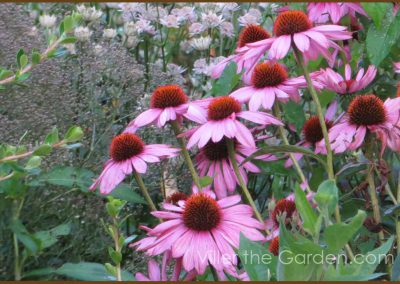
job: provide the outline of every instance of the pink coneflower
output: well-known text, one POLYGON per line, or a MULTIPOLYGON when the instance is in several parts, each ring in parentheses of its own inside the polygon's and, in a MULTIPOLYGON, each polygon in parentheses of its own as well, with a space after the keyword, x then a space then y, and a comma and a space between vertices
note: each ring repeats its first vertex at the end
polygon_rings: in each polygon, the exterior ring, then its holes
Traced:
MULTIPOLYGON (((239 184, 236 176, 229 156, 226 139, 224 138, 220 141, 215 143, 210 141, 202 148, 200 149, 200 153, 196 156, 197 164, 200 176, 207 176, 214 177, 213 181, 214 189, 218 199, 225 198, 228 193, 234 193, 237 184, 239 184)), ((236 142, 235 145, 236 160, 238 164, 241 164, 245 159, 247 157, 254 153, 258 149, 244 146, 236 142)), ((239 169, 241 175, 246 184, 247 182, 247 175, 246 170, 250 172, 256 173, 260 172, 259 168, 251 162, 246 162, 239 169)))
POLYGON ((308 15, 311 21, 317 23, 325 23, 329 21, 329 18, 335 25, 339 22, 341 18, 347 15, 350 15, 350 17, 354 18, 356 12, 367 17, 368 16, 362 7, 359 3, 351 3, 332 2, 328 3, 309 3, 307 7, 308 15))
POLYGON ((234 55, 232 55, 218 63, 213 69, 211 77, 215 79, 220 77, 227 64, 231 62, 235 62, 238 66, 237 69, 237 73, 241 73, 244 68, 245 72, 243 75, 243 79, 245 83, 248 83, 250 80, 253 67, 258 62, 259 58, 258 56, 253 57, 247 56, 245 60, 242 56, 248 49, 245 44, 256 42, 270 38, 270 34, 264 29, 260 26, 251 24, 248 25, 241 31, 237 45, 237 48, 234 55))
POLYGON ((143 141, 136 135, 129 133, 124 133, 113 138, 110 148, 110 154, 111 158, 107 161, 101 174, 90 188, 90 190, 95 190, 100 183, 100 192, 103 194, 108 194, 128 175, 134 171, 141 174, 145 173, 147 169, 147 163, 155 163, 160 161, 160 158, 175 157, 178 153, 180 149, 172 148, 167 145, 159 144, 145 145, 143 141))
POLYGON ((365 74, 364 73, 364 68, 361 68, 354 79, 352 79, 352 71, 350 65, 346 63, 345 68, 345 79, 338 73, 329 68, 325 70, 317 71, 318 75, 313 78, 318 81, 327 88, 335 92, 343 95, 348 94, 352 94, 363 89, 373 81, 376 75, 377 71, 376 67, 372 65, 369 66, 365 74))
POLYGON ((285 215, 285 223, 289 224, 293 215, 297 213, 294 198, 294 194, 292 194, 285 198, 281 199, 277 201, 272 211, 270 212, 269 217, 265 222, 266 228, 270 230, 271 232, 272 233, 267 236, 267 240, 271 240, 277 236, 279 235, 279 222, 278 218, 282 215, 285 215))
MULTIPOLYGON (((270 125, 268 124, 282 125, 282 123, 272 115, 266 113, 253 111, 242 111, 242 106, 237 100, 228 96, 215 98, 209 102, 207 109, 207 121, 200 126, 188 132, 191 136, 188 142, 187 147, 188 149, 192 147, 196 144, 201 148, 206 145, 209 141, 218 142, 222 140, 224 136, 231 139, 236 138, 239 143, 245 146, 255 148, 255 141, 249 129, 237 119, 240 118, 262 125, 270 125)), ((195 121, 200 120, 197 118, 192 119, 192 116, 189 112, 186 117, 195 121)))
POLYGON ((209 263, 218 271, 222 271, 225 267, 229 267, 237 264, 237 258, 234 249, 239 247, 240 232, 251 240, 256 241, 264 240, 264 236, 260 233, 259 229, 263 229, 264 225, 252 218, 252 209, 249 205, 239 204, 241 196, 235 195, 217 201, 210 195, 203 193, 194 193, 185 201, 178 202, 178 207, 167 203, 163 204, 165 211, 160 211, 152 212, 153 215, 166 221, 156 226, 150 233, 156 239, 150 243, 142 240, 134 244, 138 250, 144 250, 151 255, 158 255, 168 250, 172 250, 172 257, 177 258, 182 257, 183 261, 183 266, 186 271, 190 271, 194 269, 199 274, 203 274, 209 263))
POLYGON ((382 143, 382 153, 386 146, 395 151, 400 151, 400 126, 399 122, 400 112, 400 98, 388 99, 384 102, 374 94, 358 96, 351 101, 346 114, 329 130, 329 138, 331 143, 332 149, 335 153, 340 153, 349 150, 354 150, 360 147, 363 143, 366 136, 367 132, 375 133, 382 143))
MULTIPOLYGON (((303 139, 299 141, 296 145, 304 147, 310 147, 314 148, 314 152, 318 154, 319 153, 326 153, 326 149, 323 140, 323 134, 320 122, 318 116, 313 115, 304 124, 302 132, 303 132, 303 139), (320 143, 318 142, 323 141, 320 143)), ((333 125, 333 121, 337 108, 337 101, 334 101, 328 108, 325 115, 325 123, 328 131, 333 125)), ((300 160, 304 155, 300 153, 294 153, 295 160, 300 160)), ((289 167, 293 165, 293 161, 289 158, 285 163, 285 167, 289 167)))
POLYGON ((187 95, 184 92, 178 85, 167 85, 165 86, 160 86, 153 92, 150 103, 150 108, 142 113, 128 125, 124 132, 129 132, 134 133, 140 127, 154 123, 161 128, 169 121, 180 120, 185 113, 192 107, 195 111, 201 111, 200 107, 203 102, 208 100, 199 100, 194 103, 189 103, 187 95))
POLYGON ((260 57, 269 49, 268 57, 271 59, 281 59, 286 56, 290 48, 294 45, 303 53, 306 59, 316 59, 320 53, 330 61, 332 57, 328 50, 331 46, 336 49, 341 49, 333 40, 346 40, 352 38, 352 34, 346 30, 348 28, 337 25, 329 25, 313 26, 310 20, 304 12, 300 11, 287 11, 279 14, 276 19, 274 25, 274 31, 275 37, 246 45, 249 49, 243 56, 243 58, 252 57, 256 55, 260 57))
POLYGON ((262 106, 264 109, 271 110, 276 98, 280 101, 287 102, 290 98, 297 102, 300 100, 299 88, 306 86, 306 83, 304 77, 300 77, 291 79, 289 78, 284 66, 276 62, 267 61, 259 64, 254 69, 251 79, 251 86, 244 87, 237 90, 229 95, 242 103, 249 103, 249 111, 258 111, 262 106))

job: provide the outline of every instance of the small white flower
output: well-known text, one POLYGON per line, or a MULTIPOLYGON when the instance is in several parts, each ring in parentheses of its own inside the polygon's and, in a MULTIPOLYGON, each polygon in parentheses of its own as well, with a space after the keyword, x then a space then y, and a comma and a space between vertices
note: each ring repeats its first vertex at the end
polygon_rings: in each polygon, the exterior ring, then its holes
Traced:
POLYGON ((84 42, 89 40, 92 33, 89 29, 90 28, 81 26, 76 28, 75 27, 74 33, 75 37, 80 41, 84 42))
POLYGON ((120 3, 119 6, 122 12, 122 16, 125 22, 128 22, 137 19, 139 14, 144 11, 145 11, 145 4, 143 3, 120 3))
POLYGON ((46 28, 50 28, 54 26, 56 22, 56 16, 52 15, 43 15, 39 17, 39 21, 41 26, 46 28))
POLYGON ((201 18, 202 22, 206 27, 211 28, 217 27, 223 22, 222 15, 219 16, 213 12, 208 12, 207 14, 203 12, 201 18))
POLYGON ((140 39, 138 37, 134 36, 128 36, 128 37, 125 44, 126 44, 126 47, 130 48, 134 48, 140 43, 140 39))
POLYGON ((168 14, 166 10, 162 7, 157 7, 151 6, 149 5, 148 7, 141 12, 139 18, 152 22, 157 21, 159 16, 160 19, 166 17, 168 14))
POLYGON ((135 34, 136 30, 136 26, 134 22, 131 21, 124 24, 124 31, 126 35, 130 36, 135 34))
POLYGON ((171 14, 165 17, 160 19, 160 23, 164 26, 170 28, 179 28, 179 21, 177 16, 171 14))
POLYGON ((196 21, 198 17, 197 16, 195 12, 193 7, 187 6, 183 6, 185 7, 179 8, 181 9, 175 8, 170 13, 176 16, 177 16, 180 21, 183 22, 185 21, 192 22, 196 21))
POLYGON ((107 39, 111 39, 115 37, 117 35, 117 31, 114 29, 104 29, 103 32, 103 37, 107 39))
POLYGON ((33 37, 37 37, 38 35, 38 31, 37 27, 33 26, 35 27, 32 27, 28 33, 29 36, 33 37))
POLYGON ((102 13, 102 11, 100 10, 98 10, 94 7, 87 7, 84 5, 80 5, 76 7, 78 12, 82 17, 85 21, 90 22, 97 20, 101 17, 102 13))
POLYGON ((205 29, 204 25, 200 23, 192 23, 189 27, 189 33, 191 36, 196 35, 202 33, 205 29))
POLYGON ((196 74, 200 75, 204 74, 207 75, 208 71, 208 65, 205 58, 200 58, 195 61, 193 65, 193 72, 196 74))
POLYGON ((151 25, 150 21, 148 21, 144 19, 139 19, 135 24, 136 33, 139 34, 146 33, 151 34, 155 34, 156 30, 155 30, 154 26, 151 25))
POLYGON ((93 49, 95 54, 98 55, 100 55, 102 53, 103 49, 103 47, 101 45, 97 44, 93 47, 95 48, 93 49))
POLYGON ((257 9, 251 8, 251 10, 250 8, 248 12, 251 16, 252 15, 258 19, 260 20, 262 15, 260 11, 257 9))
POLYGON ((209 48, 212 41, 211 37, 207 36, 205 37, 195 38, 191 40, 191 45, 192 45, 194 49, 201 51, 207 50, 209 48))
POLYGON ((186 71, 186 68, 183 67, 173 63, 168 63, 166 67, 167 67, 167 74, 170 76, 176 76, 180 75, 186 71))
POLYGON ((238 20, 241 26, 246 26, 252 24, 258 25, 259 23, 259 18, 249 13, 246 13, 246 14, 240 17, 239 18, 238 20))
POLYGON ((229 37, 232 37, 234 34, 234 28, 232 23, 228 22, 223 22, 220 26, 219 28, 222 35, 229 37))

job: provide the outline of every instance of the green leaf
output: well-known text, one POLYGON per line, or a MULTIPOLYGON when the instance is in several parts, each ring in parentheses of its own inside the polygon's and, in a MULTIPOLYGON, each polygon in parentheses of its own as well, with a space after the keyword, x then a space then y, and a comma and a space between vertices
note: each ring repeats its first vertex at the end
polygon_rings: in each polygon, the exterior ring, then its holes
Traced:
POLYGON ((8 70, 2 70, 0 73, 0 80, 2 80, 9 77, 13 76, 15 74, 12 71, 8 70))
POLYGON ((214 97, 215 96, 225 96, 227 95, 236 87, 240 80, 241 76, 241 74, 237 74, 237 64, 234 62, 230 62, 225 68, 220 78, 215 81, 214 82, 213 87, 211 91, 214 97))
POLYGON ((298 133, 301 133, 301 131, 306 120, 305 115, 305 113, 302 105, 298 103, 296 103, 291 100, 284 104, 283 105, 283 112, 287 122, 291 123, 289 124, 294 124, 298 133))
POLYGON ((334 253, 338 253, 350 240, 353 236, 361 227, 366 217, 366 212, 359 210, 356 216, 354 216, 349 224, 344 223, 340 223, 334 224, 326 228, 324 233, 324 237, 327 244, 329 252, 334 253))
POLYGON ((24 54, 20 57, 20 61, 19 64, 21 69, 25 67, 28 63, 29 59, 28 61, 28 56, 25 54, 24 54))
POLYGON ((74 43, 78 40, 74 37, 67 37, 63 39, 60 43, 61 44, 69 44, 74 43))
POLYGON ((16 59, 18 68, 22 69, 20 68, 22 68, 21 65, 21 58, 25 53, 23 49, 19 49, 19 51, 17 53, 16 59))
POLYGON ((40 156, 44 156, 49 155, 52 151, 53 147, 47 144, 43 144, 39 146, 39 147, 34 150, 33 155, 40 156))
POLYGON ((136 192, 133 189, 130 185, 123 183, 122 183, 114 189, 110 195, 115 198, 127 201, 130 203, 134 203, 147 204, 147 202, 136 192))
POLYGON ((68 143, 70 143, 78 141, 82 138, 84 134, 83 131, 80 127, 76 126, 72 126, 71 129, 70 127, 64 137, 64 141, 68 143))
POLYGON ((62 224, 49 230, 45 231, 41 231, 34 233, 35 238, 36 238, 40 241, 41 245, 41 249, 44 249, 50 247, 55 244, 60 236, 64 236, 70 234, 71 229, 71 225, 68 223, 66 224, 62 224))
POLYGON ((251 281, 270 281, 271 275, 275 275, 275 269, 277 261, 277 257, 271 254, 265 247, 260 244, 256 242, 251 241, 244 236, 243 233, 240 233, 240 243, 238 252, 241 262, 245 269, 251 281))
POLYGON ((242 165, 247 162, 250 161, 259 156, 267 154, 286 153, 301 153, 305 155, 307 155, 317 160, 318 161, 326 168, 326 163, 323 158, 322 158, 309 149, 303 147, 291 145, 277 145, 279 146, 272 145, 268 145, 262 147, 257 151, 245 159, 241 164, 242 165))
POLYGON ((42 158, 38 156, 32 156, 28 161, 26 165, 25 164, 25 169, 27 170, 31 170, 37 168, 41 165, 42 158))
POLYGON ((400 281, 400 259, 399 255, 397 255, 394 263, 392 269, 391 281, 400 281))
MULTIPOLYGON (((87 281, 116 281, 115 276, 110 275, 106 269, 104 265, 98 263, 84 262, 77 263, 67 263, 62 266, 56 270, 56 274, 65 276, 66 277, 78 280, 87 281)), ((122 280, 127 281, 131 281, 135 280, 134 276, 130 273, 122 270, 122 280)))
POLYGON ((27 80, 30 76, 31 73, 30 72, 26 72, 26 73, 19 75, 17 73, 16 79, 19 83, 20 82, 27 80))
POLYGON ((324 255, 324 249, 310 240, 298 234, 294 235, 286 229, 283 224, 280 228, 279 240, 280 254, 277 269, 277 281, 304 281, 313 280, 312 277, 322 268, 321 264, 310 261, 302 261, 302 256, 324 255), (300 259, 296 261, 296 257, 300 257, 300 259))
POLYGON ((385 15, 389 7, 390 3, 371 2, 365 3, 366 2, 360 4, 362 5, 362 6, 366 12, 371 18, 375 24, 375 26, 379 28, 381 26, 381 22, 385 15))
POLYGON ((400 35, 400 29, 398 28, 400 25, 400 12, 394 17, 391 15, 392 11, 387 11, 385 21, 383 21, 380 28, 378 28, 372 24, 368 30, 366 41, 367 54, 372 64, 379 66, 382 61, 389 53, 392 46, 397 42, 400 35))
POLYGON ((203 176, 205 177, 201 177, 199 181, 200 182, 200 186, 203 188, 208 186, 212 183, 213 179, 214 178, 207 176, 203 176))
POLYGON ((47 144, 52 145, 59 142, 59 135, 58 130, 55 126, 50 133, 49 132, 45 138, 44 143, 47 144))
POLYGON ((377 267, 382 260, 384 260, 384 257, 388 252, 392 246, 394 238, 394 236, 391 236, 386 243, 364 255, 359 254, 355 256, 357 259, 349 264, 345 263, 345 261, 340 261, 338 264, 329 266, 323 280, 326 281, 365 281, 369 280, 374 279, 385 274, 383 273, 374 273, 377 267))
POLYGON ((66 16, 63 21, 63 30, 66 34, 67 33, 73 29, 74 25, 74 20, 72 16, 66 16))
POLYGON ((41 54, 35 51, 31 53, 33 54, 31 56, 32 60, 32 64, 35 65, 40 63, 41 59, 41 54))
POLYGON ((322 182, 318 188, 317 194, 314 196, 314 200, 318 203, 318 207, 322 210, 322 209, 327 208, 329 214, 330 214, 334 211, 336 206, 338 202, 338 189, 334 180, 327 180, 323 182, 322 182))
POLYGON ((30 234, 20 220, 14 220, 10 225, 10 229, 15 233, 18 239, 24 246, 27 250, 29 254, 34 255, 39 252, 40 246, 40 240, 37 239, 34 235, 30 234))
POLYGON ((305 192, 296 184, 295 189, 295 200, 296 208, 300 214, 301 217, 303 221, 303 226, 304 228, 309 234, 314 235, 316 234, 315 224, 317 223, 317 216, 307 199, 305 192))

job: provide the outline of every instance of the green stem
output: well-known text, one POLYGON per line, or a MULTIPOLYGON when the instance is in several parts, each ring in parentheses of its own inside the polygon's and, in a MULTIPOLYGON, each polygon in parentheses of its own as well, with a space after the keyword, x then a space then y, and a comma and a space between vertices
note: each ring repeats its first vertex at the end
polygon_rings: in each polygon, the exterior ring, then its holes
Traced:
MULTIPOLYGON (((13 237, 14 255, 14 279, 17 281, 21 280, 22 268, 20 257, 19 247, 18 240, 16 233, 13 233, 13 237)), ((24 200, 25 199, 23 199, 18 202, 18 200, 14 200, 14 206, 12 220, 14 222, 18 220, 23 206, 24 200)))
MULTIPOLYGON (((374 166, 371 160, 368 171, 367 179, 369 186, 369 193, 370 195, 373 212, 374 217, 375 221, 379 224, 381 224, 381 217, 379 205, 378 197, 377 197, 375 184, 373 172, 374 172, 374 166)), ((380 231, 378 235, 380 240, 382 241, 384 240, 384 236, 383 231, 380 231)))
POLYGON ((292 46, 294 50, 299 64, 302 68, 307 84, 310 93, 315 104, 317 113, 320 123, 323 134, 325 144, 327 153, 327 159, 328 173, 329 179, 335 180, 333 165, 333 155, 331 147, 329 140, 328 132, 324 116, 321 105, 319 101, 318 95, 312 83, 308 69, 308 68, 304 62, 303 57, 301 53, 295 45, 292 46))
MULTIPOLYGON (((296 170, 300 178, 301 182, 302 183, 306 185, 306 188, 307 192, 311 193, 312 192, 310 188, 302 170, 298 162, 294 156, 293 153, 289 153, 289 156, 293 163, 294 167, 296 170)), ((289 143, 284 131, 284 127, 282 126, 278 126, 278 128, 281 138, 285 145, 289 145, 289 143)), ((274 113, 276 117, 280 120, 282 120, 280 112, 280 108, 278 104, 279 103, 275 103, 274 108, 274 113)))
MULTIPOLYGON (((113 218, 113 222, 114 232, 113 237, 114 241, 115 249, 116 252, 121 253, 121 248, 119 244, 119 238, 120 240, 119 232, 118 221, 114 216, 113 218)), ((116 266, 117 276, 116 274, 117 280, 118 281, 122 281, 121 267, 121 263, 117 263, 116 266)))
MULTIPOLYGON (((328 176, 330 180, 335 180, 335 177, 333 165, 333 155, 331 147, 329 140, 328 131, 325 121, 324 115, 322 109, 317 93, 312 83, 307 65, 304 62, 302 54, 294 44, 293 49, 295 53, 298 63, 302 68, 307 85, 308 88, 314 102, 321 127, 324 139, 326 149, 327 153, 327 164, 328 176)), ((341 218, 339 209, 338 204, 335 209, 335 218, 337 223, 341 223, 341 218)))
MULTIPOLYGON (((257 208, 255 203, 243 179, 240 173, 238 165, 236 160, 235 153, 234 143, 232 139, 227 139, 227 143, 228 151, 230 159, 232 165, 236 176, 239 182, 239 184, 245 197, 252 208, 254 212, 257 219, 262 223, 264 223, 264 221, 260 213, 257 208)), ((269 235, 269 231, 265 231, 268 233, 269 235)))
POLYGON ((181 152, 192 176, 194 184, 196 185, 199 191, 201 191, 200 179, 192 161, 189 153, 186 147, 186 139, 183 137, 178 137, 181 133, 180 127, 178 122, 179 121, 175 120, 170 122, 172 128, 175 134, 181 149, 181 152))
MULTIPOLYGON (((366 139, 366 150, 365 155, 369 160, 370 162, 368 168, 367 177, 367 181, 369 185, 369 192, 373 211, 373 215, 375 220, 378 224, 381 224, 381 216, 380 212, 378 196, 377 196, 375 183, 374 176, 375 169, 374 160, 374 142, 372 138, 372 136, 367 134, 368 135, 366 139)), ((381 242, 384 240, 384 235, 382 230, 378 234, 379 238, 381 242)))
POLYGON ((143 195, 152 211, 157 211, 157 209, 151 198, 145 185, 140 175, 135 171, 134 170, 133 174, 136 181, 138 185, 141 190, 143 195))

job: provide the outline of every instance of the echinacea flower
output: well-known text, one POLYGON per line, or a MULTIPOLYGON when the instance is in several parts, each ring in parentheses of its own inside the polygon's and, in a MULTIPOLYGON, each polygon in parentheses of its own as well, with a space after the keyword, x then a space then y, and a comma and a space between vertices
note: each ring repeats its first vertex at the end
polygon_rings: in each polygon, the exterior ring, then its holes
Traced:
POLYGON ((111 158, 106 162, 101 174, 89 189, 94 191, 99 184, 100 186, 100 193, 105 194, 109 194, 125 177, 133 172, 144 174, 147 169, 147 163, 154 163, 159 162, 161 158, 167 158, 176 156, 180 150, 163 144, 159 144, 145 145, 143 141, 136 135, 129 133, 123 133, 113 138, 110 148, 110 154, 111 158))
POLYGON ((178 85, 167 85, 165 86, 160 86, 153 92, 150 103, 150 108, 142 113, 132 121, 128 125, 124 132, 129 132, 134 133, 138 128, 155 123, 159 128, 164 127, 167 122, 181 119, 184 114, 191 108, 193 113, 202 111, 204 110, 197 105, 201 105, 204 100, 199 100, 194 103, 189 103, 187 95, 184 92, 178 85))
MULTIPOLYGON (((210 141, 202 148, 200 149, 200 153, 196 156, 197 164, 199 171, 199 175, 213 177, 213 187, 218 199, 225 198, 228 193, 233 193, 237 185, 239 184, 233 168, 231 160, 229 156, 226 139, 224 138, 220 141, 215 143, 210 141)), ((245 159, 247 157, 254 153, 258 149, 244 146, 236 142, 234 143, 235 149, 235 158, 238 164, 241 164, 245 159)), ((246 162, 239 169, 241 176, 245 183, 247 183, 247 171, 254 173, 260 172, 259 168, 251 162, 246 162)))
MULTIPOLYGON (((347 112, 341 118, 329 131, 329 138, 332 149, 335 153, 341 153, 347 150, 354 150, 360 147, 363 143, 368 131, 375 134, 382 144, 381 154, 387 146, 394 151, 400 151, 400 98, 393 99, 389 98, 384 102, 374 94, 356 96, 350 103, 347 112)), ((323 143, 323 140, 318 143, 323 143)))
POLYGON ((308 15, 311 21, 317 23, 325 23, 329 21, 329 18, 335 25, 339 22, 341 18, 349 14, 350 16, 354 18, 356 12, 367 17, 368 16, 360 4, 361 3, 337 2, 322 2, 320 3, 308 3, 307 7, 308 15))
MULTIPOLYGON (((322 153, 326 153, 325 145, 323 139, 324 139, 319 117, 315 115, 313 115, 305 122, 302 130, 303 134, 303 138, 295 145, 305 147, 310 147, 314 148, 314 152, 317 154, 322 153), (320 143, 318 142, 323 141, 320 143)), ((335 101, 330 104, 325 114, 325 124, 328 131, 333 125, 333 121, 337 108, 338 103, 339 102, 335 101)), ((303 153, 293 153, 296 160, 300 160, 303 156, 303 153)), ((289 158, 285 163, 285 167, 289 167, 293 165, 293 161, 289 158)))
POLYGON ((236 195, 232 196, 216 201, 212 195, 204 193, 194 193, 185 201, 180 201, 177 206, 167 203, 163 204, 165 211, 156 211, 151 213, 155 216, 166 220, 150 231, 151 242, 146 241, 146 238, 132 245, 141 251, 146 251, 150 255, 158 255, 168 250, 171 250, 173 259, 182 257, 183 261, 183 266, 186 271, 192 271, 193 269, 199 274, 203 274, 210 263, 217 271, 221 271, 225 268, 230 266, 237 265, 237 258, 234 250, 239 247, 240 232, 251 240, 256 241, 264 240, 264 237, 259 230, 265 226, 252 217, 253 212, 250 206, 242 204, 238 204, 241 200, 240 196, 236 195))
POLYGON ((290 98, 294 101, 298 102, 300 99, 299 88, 306 86, 306 82, 303 76, 296 78, 289 78, 284 66, 276 62, 267 61, 259 64, 254 69, 251 79, 251 86, 247 86, 239 89, 229 95, 242 103, 249 103, 249 111, 256 111, 262 107, 270 111, 276 99, 283 102, 287 102, 290 98))
POLYGON ((285 215, 285 224, 289 224, 291 220, 295 213, 297 213, 294 198, 294 193, 285 198, 281 199, 277 201, 274 207, 270 212, 269 217, 265 222, 266 228, 270 230, 270 234, 267 236, 267 240, 271 240, 279 235, 279 219, 281 215, 285 215))
POLYGON ((255 65, 259 61, 259 56, 247 56, 246 60, 242 56, 248 49, 245 44, 257 42, 262 40, 270 38, 270 34, 264 29, 260 26, 251 24, 243 28, 239 35, 239 39, 237 45, 237 49, 235 50, 235 54, 230 56, 224 60, 218 63, 213 69, 211 77, 215 79, 220 77, 223 71, 227 65, 231 62, 235 62, 237 65, 237 74, 241 73, 244 68, 243 81, 248 84, 250 81, 252 71, 255 65))
MULTIPOLYGON (((187 145, 188 149, 197 144, 199 148, 204 147, 210 140, 215 143, 221 141, 225 137, 233 139, 234 137, 242 145, 255 148, 255 141, 249 129, 237 119, 240 118, 262 125, 268 125, 272 124, 277 125, 282 125, 282 122, 271 115, 263 112, 251 111, 242 111, 242 105, 235 99, 228 96, 215 98, 208 102, 207 111, 207 117, 203 117, 204 122, 199 126, 185 133, 191 135, 187 145)), ((195 121, 200 121, 199 115, 188 112, 185 116, 189 119, 195 121)))
POLYGON ((307 60, 312 59, 314 60, 321 54, 330 61, 332 59, 328 49, 331 47, 337 49, 341 48, 333 41, 338 40, 345 40, 353 38, 351 32, 348 32, 346 27, 337 25, 322 25, 313 27, 312 23, 305 13, 301 11, 286 11, 279 14, 276 19, 274 25, 274 31, 275 37, 246 45, 249 49, 243 56, 244 58, 257 56, 260 58, 267 50, 269 59, 281 59, 285 57, 291 47, 295 46, 304 56, 307 60))
POLYGON ((376 75, 377 71, 376 67, 372 65, 369 66, 367 70, 364 75, 364 68, 361 68, 354 79, 352 79, 352 71, 350 65, 346 63, 345 68, 345 76, 344 78, 338 73, 329 68, 328 69, 315 72, 319 75, 314 76, 314 79, 320 82, 326 88, 335 92, 343 95, 348 94, 352 94, 359 91, 363 89, 373 81, 376 75))

